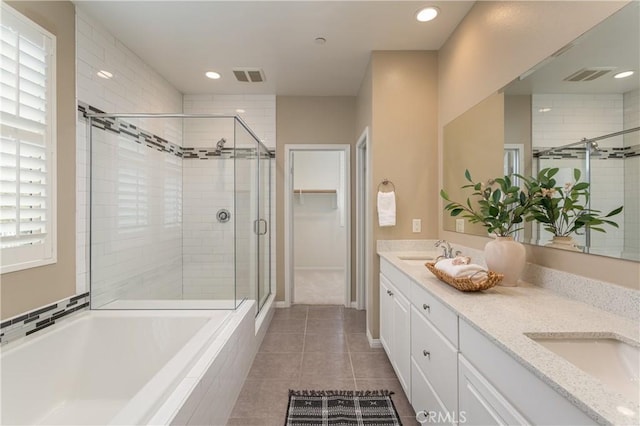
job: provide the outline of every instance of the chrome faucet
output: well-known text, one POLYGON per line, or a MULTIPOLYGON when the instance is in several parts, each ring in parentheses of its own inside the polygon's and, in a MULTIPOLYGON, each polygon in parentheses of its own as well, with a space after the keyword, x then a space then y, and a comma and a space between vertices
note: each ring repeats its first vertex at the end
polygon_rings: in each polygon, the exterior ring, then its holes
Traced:
POLYGON ((453 258, 461 254, 461 251, 458 250, 454 253, 453 249, 448 241, 444 240, 439 240, 435 243, 435 247, 439 247, 442 246, 443 252, 443 257, 448 259, 449 258, 453 258))

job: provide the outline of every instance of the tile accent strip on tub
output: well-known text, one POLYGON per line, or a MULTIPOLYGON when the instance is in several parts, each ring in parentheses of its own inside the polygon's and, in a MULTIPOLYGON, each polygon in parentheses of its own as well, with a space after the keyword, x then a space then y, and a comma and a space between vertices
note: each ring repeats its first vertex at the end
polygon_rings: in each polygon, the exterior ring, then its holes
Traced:
MULTIPOLYGON (((219 151, 214 148, 204 148, 182 147, 163 138, 141 129, 136 126, 118 118, 95 118, 92 123, 95 128, 115 133, 131 141, 141 144, 145 144, 147 147, 168 153, 184 159, 195 159, 206 160, 216 158, 255 158, 254 150, 245 148, 224 148, 219 151)), ((87 113, 103 113, 105 112, 78 100, 77 109, 82 119, 87 120, 87 113)), ((269 150, 269 158, 275 158, 275 150, 269 150)))
POLYGON ((56 320, 62 319, 75 312, 81 311, 89 308, 89 292, 87 292, 61 300, 53 304, 38 308, 28 312, 3 321, 0 325, 0 344, 4 345, 9 342, 26 336, 48 327, 56 323, 56 320))

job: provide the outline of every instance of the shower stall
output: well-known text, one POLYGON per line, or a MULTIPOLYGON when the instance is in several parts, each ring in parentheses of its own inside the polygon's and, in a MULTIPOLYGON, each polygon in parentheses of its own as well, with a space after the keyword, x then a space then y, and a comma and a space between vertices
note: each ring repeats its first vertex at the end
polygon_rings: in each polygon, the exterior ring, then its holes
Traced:
MULTIPOLYGON (((624 208, 623 213, 612 218, 619 226, 618 228, 607 227, 607 233, 593 232, 587 227, 582 234, 572 236, 580 248, 585 252, 637 260, 638 250, 637 220, 633 220, 638 211, 638 135, 640 127, 634 127, 624 130, 610 133, 557 147, 534 151, 533 172, 535 176, 543 168, 559 168, 558 173, 555 177, 558 186, 574 182, 573 169, 579 169, 581 174, 580 181, 590 183, 590 197, 586 207, 605 214, 623 204, 624 208)), ((542 223, 533 228, 533 238, 539 244, 545 244, 551 240, 552 234, 544 229, 542 223)))
POLYGON ((271 180, 272 154, 244 122, 235 116, 179 114, 109 114, 87 112, 90 159, 89 270, 91 309, 235 309, 246 299, 256 300, 259 310, 271 293, 271 257, 270 248, 271 180))

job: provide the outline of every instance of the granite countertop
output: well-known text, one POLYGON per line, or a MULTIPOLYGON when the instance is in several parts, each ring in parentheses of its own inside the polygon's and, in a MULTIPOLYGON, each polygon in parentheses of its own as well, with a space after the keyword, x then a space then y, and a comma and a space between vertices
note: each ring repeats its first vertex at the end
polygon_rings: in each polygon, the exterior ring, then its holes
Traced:
POLYGON ((420 255, 417 249, 398 251, 382 251, 377 253, 426 289, 513 358, 600 424, 639 424, 640 406, 609 389, 600 381, 527 337, 524 333, 532 333, 539 336, 548 333, 576 333, 576 337, 605 337, 612 334, 635 345, 640 341, 640 329, 635 321, 607 312, 584 303, 565 298, 547 289, 523 283, 517 287, 494 287, 483 292, 463 293, 440 281, 419 262, 405 262, 398 257, 408 255, 420 255), (625 408, 633 415, 624 415, 625 408))

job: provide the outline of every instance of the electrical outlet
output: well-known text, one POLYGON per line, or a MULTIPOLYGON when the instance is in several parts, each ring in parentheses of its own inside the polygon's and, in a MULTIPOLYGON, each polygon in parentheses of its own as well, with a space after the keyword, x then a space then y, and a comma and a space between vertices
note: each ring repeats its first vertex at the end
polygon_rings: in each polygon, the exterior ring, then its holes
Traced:
POLYGON ((464 219, 456 219, 456 232, 464 233, 464 224, 465 223, 464 219))
POLYGON ((413 219, 412 224, 412 229, 413 233, 420 233, 421 231, 421 219, 413 219))

